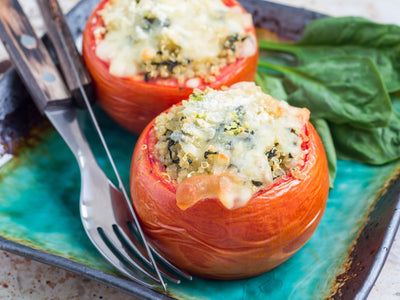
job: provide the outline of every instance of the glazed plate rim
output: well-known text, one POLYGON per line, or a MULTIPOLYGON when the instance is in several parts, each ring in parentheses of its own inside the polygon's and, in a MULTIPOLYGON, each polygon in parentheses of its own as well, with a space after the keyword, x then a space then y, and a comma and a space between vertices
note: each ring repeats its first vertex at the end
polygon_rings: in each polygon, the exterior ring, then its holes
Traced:
MULTIPOLYGON (((128 294, 146 299, 172 299, 171 297, 155 290, 149 289, 129 280, 109 274, 105 272, 68 259, 67 258, 23 245, 0 236, 0 249, 44 263, 48 265, 54 266, 85 277, 120 290, 128 294)), ((385 235, 379 248, 379 252, 376 255, 370 271, 361 288, 356 295, 362 299, 367 297, 384 265, 386 259, 389 253, 390 248, 393 243, 397 230, 400 224, 400 199, 398 196, 392 215, 390 222, 386 230, 385 235)), ((309 15, 311 19, 325 16, 324 15, 309 11, 301 8, 297 8, 261 0, 243 0, 242 3, 248 3, 251 5, 267 5, 272 8, 288 10, 292 13, 305 13, 309 15)), ((67 18, 78 11, 83 2, 81 0, 69 13, 67 18)), ((2 81, 14 70, 10 70, 3 75, 2 81)))

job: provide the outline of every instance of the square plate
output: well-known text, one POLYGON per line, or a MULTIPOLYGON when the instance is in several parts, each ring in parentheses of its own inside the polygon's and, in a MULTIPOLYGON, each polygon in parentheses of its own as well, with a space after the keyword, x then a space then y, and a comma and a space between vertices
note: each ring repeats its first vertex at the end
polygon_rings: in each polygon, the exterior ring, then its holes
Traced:
MULTIPOLYGON (((80 175, 75 159, 62 140, 35 108, 15 71, 10 69, 0 82, 0 159, 4 156, 3 149, 14 157, 0 168, 0 248, 36 260, 65 269, 116 288, 142 299, 274 299, 343 298, 366 297, 380 271, 397 229, 400 217, 399 202, 400 184, 399 175, 400 161, 385 166, 375 167, 348 161, 339 161, 335 189, 330 192, 325 213, 317 230, 307 244, 287 262, 268 273, 245 280, 219 281, 196 278, 191 282, 184 282, 179 285, 169 284, 169 295, 164 295, 158 288, 148 289, 127 280, 105 261, 91 244, 82 227, 79 214, 80 175)), ((242 0, 242 4, 253 16, 256 26, 265 28, 275 33, 282 39, 291 40, 299 39, 306 23, 325 16, 310 11, 276 4, 260 0, 242 0)), ((96 106, 96 114, 111 151, 114 155, 123 180, 128 186, 130 162, 137 136, 121 129, 96 106)), ((87 18, 99 1, 88 0, 80 2, 67 16, 73 35, 79 40, 87 18)), ((112 171, 92 128, 85 111, 79 111, 79 117, 94 152, 105 172, 111 177, 112 171)))

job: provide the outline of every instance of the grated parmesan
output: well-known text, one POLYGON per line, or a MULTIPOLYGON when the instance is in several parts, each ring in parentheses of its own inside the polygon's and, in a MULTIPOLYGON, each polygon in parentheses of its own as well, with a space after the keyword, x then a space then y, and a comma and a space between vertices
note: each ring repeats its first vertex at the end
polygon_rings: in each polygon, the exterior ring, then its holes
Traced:
POLYGON ((250 27, 252 23, 251 15, 243 12, 237 7, 228 7, 220 0, 117 0, 111 0, 97 15, 102 18, 104 25, 95 32, 104 36, 96 47, 96 55, 104 61, 110 63, 109 73, 119 77, 129 77, 141 74, 144 80, 159 77, 172 77, 183 83, 188 80, 191 87, 198 87, 199 81, 189 79, 200 78, 207 82, 212 82, 221 68, 235 61, 239 58, 251 56, 256 52, 256 37, 251 33, 247 33, 245 29, 250 27))

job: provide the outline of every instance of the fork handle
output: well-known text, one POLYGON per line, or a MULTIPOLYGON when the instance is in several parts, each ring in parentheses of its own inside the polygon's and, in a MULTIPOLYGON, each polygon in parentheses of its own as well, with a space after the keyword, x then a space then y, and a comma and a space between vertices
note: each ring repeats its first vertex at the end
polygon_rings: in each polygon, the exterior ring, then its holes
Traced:
POLYGON ((91 78, 75 45, 74 39, 70 30, 66 19, 57 0, 37 0, 42 16, 46 25, 48 35, 54 48, 59 61, 61 70, 64 75, 65 81, 77 105, 81 108, 87 108, 80 89, 80 83, 86 92, 88 100, 92 103, 94 102, 94 93, 91 78), (76 76, 72 75, 76 72, 79 78, 80 82, 76 76))
POLYGON ((20 76, 23 80, 40 112, 43 113, 47 109, 56 106, 72 104, 72 97, 65 84, 61 75, 52 60, 43 42, 36 35, 28 19, 17 0, 0 0, 0 38, 3 42, 20 76))

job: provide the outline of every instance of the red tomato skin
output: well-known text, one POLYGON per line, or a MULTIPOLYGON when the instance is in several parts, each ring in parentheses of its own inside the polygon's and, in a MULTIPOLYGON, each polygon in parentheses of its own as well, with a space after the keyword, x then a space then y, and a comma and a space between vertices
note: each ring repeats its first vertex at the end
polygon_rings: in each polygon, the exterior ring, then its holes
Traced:
POLYGON ((329 190, 328 166, 324 150, 319 137, 311 123, 306 123, 306 133, 309 139, 304 145, 309 151, 301 171, 302 179, 291 176, 283 177, 265 190, 254 195, 244 207, 232 210, 225 208, 218 199, 205 199, 185 210, 178 208, 175 195, 177 184, 169 181, 162 173, 164 168, 153 155, 153 150, 156 139, 152 132, 154 121, 148 125, 139 138, 132 159, 130 179, 132 200, 143 227, 152 244, 172 262, 179 267, 197 276, 215 279, 242 279, 258 275, 270 270, 286 261, 306 243, 317 228, 325 208, 329 190))
MULTIPOLYGON (((124 128, 134 133, 139 134, 148 123, 160 113, 174 104, 188 97, 193 92, 193 88, 179 85, 175 79, 153 79, 148 82, 136 80, 133 78, 125 78, 113 76, 109 72, 109 64, 99 59, 96 55, 96 39, 93 33, 95 29, 101 23, 101 19, 97 16, 97 12, 103 8, 109 0, 103 0, 92 13, 88 20, 83 33, 83 38, 82 51, 83 59, 92 77, 96 93, 96 98, 99 104, 107 113, 111 118, 124 128)), ((256 72, 258 59, 258 45, 257 49, 253 56, 240 59, 220 70, 220 74, 216 77, 216 81, 208 84, 201 83, 198 88, 203 89, 207 86, 218 89, 224 86, 228 87, 235 83, 242 81, 253 81, 256 72)), ((236 0, 229 0, 226 6, 238 6, 245 11, 236 0)), ((252 26, 245 31, 251 32, 255 35, 255 28, 252 26)))

